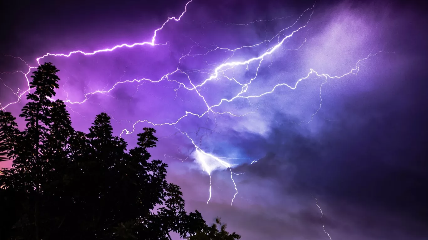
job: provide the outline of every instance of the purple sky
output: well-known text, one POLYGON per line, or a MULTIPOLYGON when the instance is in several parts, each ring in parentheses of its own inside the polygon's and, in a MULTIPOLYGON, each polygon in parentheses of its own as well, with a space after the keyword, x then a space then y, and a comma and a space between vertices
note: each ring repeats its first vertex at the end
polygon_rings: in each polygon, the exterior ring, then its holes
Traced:
MULTIPOLYGON (((97 114, 103 111, 111 115, 116 135, 121 134, 132 147, 136 140, 136 133, 155 124, 160 142, 152 154, 169 164, 168 179, 181 186, 189 210, 198 209, 210 223, 217 215, 246 240, 270 239, 311 240, 316 239, 377 240, 428 239, 428 175, 427 124, 427 37, 424 28, 428 22, 424 14, 428 8, 409 1, 345 1, 318 1, 282 1, 260 0, 207 1, 193 0, 179 22, 170 21, 157 34, 154 46, 148 45, 122 48, 89 56, 79 53, 67 57, 47 56, 39 61, 52 61, 60 70, 60 89, 56 96, 66 101, 76 130, 86 131, 97 114), (96 91, 109 92, 91 94, 96 91)), ((184 9, 185 1, 111 1, 44 1, 39 3, 23 1, 1 2, 0 19, 4 38, 0 40, 0 102, 3 106, 18 99, 14 92, 26 90, 26 78, 20 71, 27 72, 29 66, 38 66, 35 59, 49 53, 68 53, 78 50, 88 53, 122 44, 150 42, 155 31, 171 16, 179 17, 184 9)), ((25 101, 21 101, 6 108, 17 116, 25 101)))

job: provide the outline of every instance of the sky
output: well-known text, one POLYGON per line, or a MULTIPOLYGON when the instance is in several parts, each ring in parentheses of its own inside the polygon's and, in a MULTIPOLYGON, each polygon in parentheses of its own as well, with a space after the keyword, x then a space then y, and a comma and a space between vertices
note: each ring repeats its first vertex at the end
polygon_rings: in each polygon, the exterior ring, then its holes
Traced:
MULTIPOLYGON (((331 239, 362 240, 428 240, 428 112, 428 75, 426 67, 428 60, 427 7, 416 1, 276 1, 270 0, 166 1, 111 1, 37 1, 0 1, 0 22, 2 34, 0 41, 0 106, 17 116, 25 102, 25 93, 29 68, 48 61, 59 67, 60 87, 55 97, 66 101, 75 129, 86 132, 98 113, 105 112, 111 116, 115 134, 122 136, 133 147, 143 127, 155 127, 159 140, 158 147, 152 151, 154 158, 168 162, 168 180, 181 186, 188 211, 199 210, 209 223, 217 216, 246 240, 274 239, 299 240, 331 239)), ((7 162, 0 165, 7 168, 11 163, 7 162)))

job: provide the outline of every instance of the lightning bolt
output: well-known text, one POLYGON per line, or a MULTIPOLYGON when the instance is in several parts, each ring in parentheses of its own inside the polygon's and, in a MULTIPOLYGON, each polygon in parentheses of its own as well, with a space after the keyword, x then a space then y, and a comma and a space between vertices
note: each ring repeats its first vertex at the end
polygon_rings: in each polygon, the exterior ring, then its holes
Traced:
MULTIPOLYGON (((311 77, 324 79, 319 88, 319 97, 320 101, 318 109, 311 116, 309 123, 322 107, 322 86, 330 80, 340 79, 349 75, 358 73, 363 62, 379 53, 370 53, 367 57, 360 59, 356 62, 355 67, 340 75, 332 75, 325 73, 320 73, 313 69, 309 69, 307 75, 296 80, 294 84, 280 83, 275 85, 268 91, 258 94, 249 95, 247 93, 252 83, 256 81, 258 76, 259 70, 266 57, 276 54, 285 45, 286 41, 290 39, 308 26, 314 13, 315 5, 307 9, 289 26, 280 30, 272 37, 252 45, 248 45, 235 48, 217 47, 208 50, 204 53, 200 54, 192 54, 192 47, 187 54, 182 55, 179 60, 179 64, 187 58, 192 58, 197 56, 206 55, 215 51, 223 51, 231 54, 220 64, 216 65, 213 70, 209 71, 209 75, 198 84, 194 83, 189 74, 178 67, 173 71, 168 73, 157 79, 142 78, 129 80, 119 81, 114 84, 107 90, 98 90, 84 94, 84 100, 80 101, 74 101, 67 99, 65 102, 71 105, 76 104, 82 104, 88 101, 92 95, 109 93, 114 90, 117 86, 124 84, 148 82, 155 84, 165 81, 172 82, 178 86, 175 90, 176 94, 179 89, 187 91, 194 91, 205 106, 207 110, 198 113, 189 111, 185 111, 183 115, 170 122, 156 122, 145 119, 136 121, 132 125, 132 130, 123 129, 120 135, 133 133, 138 123, 146 123, 155 126, 175 126, 182 120, 190 116, 201 118, 210 113, 238 117, 245 116, 252 113, 236 114, 230 111, 222 112, 215 110, 225 103, 230 103, 240 99, 246 99, 261 98, 267 95, 272 94, 278 89, 285 87, 291 90, 295 90, 301 82, 310 79, 311 77), (215 104, 209 104, 204 96, 199 90, 210 82, 218 80, 222 77, 240 86, 241 90, 231 98, 222 98, 215 104), (245 82, 242 82, 233 77, 228 76, 229 71, 239 67, 244 67, 248 70, 251 64, 255 64, 255 75, 245 82), (261 52, 258 56, 238 61, 231 60, 238 51, 253 48, 265 46, 267 49, 261 52), (184 75, 190 84, 185 84, 174 79, 176 75, 184 75), (306 15, 309 15, 301 27, 296 27, 306 15), (290 33, 286 34, 286 31, 295 28, 290 33)), ((183 12, 177 17, 169 17, 161 26, 154 30, 151 40, 132 44, 123 43, 109 48, 101 49, 90 52, 86 52, 78 50, 67 53, 47 53, 35 59, 39 65, 41 60, 48 57, 63 57, 68 58, 74 55, 79 54, 86 56, 111 52, 123 48, 132 48, 138 46, 146 46, 155 47, 161 45, 166 45, 169 43, 156 43, 157 34, 171 21, 179 22, 187 11, 188 5, 193 1, 191 0, 185 4, 183 12)), ((210 202, 212 195, 211 177, 214 170, 219 169, 228 169, 235 189, 235 193, 231 201, 231 206, 235 198, 238 193, 238 189, 232 175, 238 175, 232 172, 233 165, 210 153, 205 152, 202 148, 197 145, 194 141, 186 132, 179 130, 193 144, 195 158, 210 178, 209 196, 207 204, 210 202)), ((18 58, 28 66, 28 72, 18 72, 25 76, 28 86, 27 90, 14 92, 9 86, 5 85, 18 97, 17 101, 9 103, 4 106, 0 105, 2 110, 20 101, 23 95, 29 91, 29 81, 28 76, 32 69, 37 68, 29 65, 22 59, 18 58)), ((285 49, 288 50, 297 50, 306 43, 306 38, 297 49, 285 49)), ((263 20, 257 20, 248 24, 252 24, 263 20)), ((196 46, 201 46, 201 45, 195 42, 196 46)), ((256 163, 257 159, 250 163, 256 163)), ((322 213, 321 208, 317 205, 322 213)))
MULTIPOLYGON (((324 216, 324 214, 322 210, 322 209, 318 203, 317 197, 316 199, 315 197, 316 202, 317 203, 315 203, 319 210, 321 214, 321 220, 324 216)), ((332 240, 332 239, 329 233, 326 231, 325 226, 324 224, 322 225, 324 233, 328 236, 329 239, 332 240)))
POLYGON ((209 185, 209 196, 207 201, 207 205, 210 201, 212 196, 212 171, 218 168, 225 168, 229 170, 231 175, 231 179, 235 189, 235 193, 231 201, 231 205, 233 205, 233 202, 238 192, 237 186, 233 178, 233 174, 234 174, 232 170, 233 165, 227 162, 212 154, 206 152, 202 150, 188 134, 187 132, 184 132, 177 128, 176 129, 190 140, 193 145, 195 149, 195 152, 196 158, 204 171, 209 175, 210 184, 209 185), (209 159, 214 162, 214 164, 210 164, 207 160, 209 159))
MULTIPOLYGON (((83 51, 79 50, 73 51, 67 54, 57 53, 51 54, 53 53, 47 53, 41 57, 35 58, 39 66, 41 60, 49 56, 58 57, 69 57, 73 55, 78 53, 82 54, 86 56, 94 55, 98 53, 111 52, 117 49, 124 48, 124 47, 131 48, 138 46, 151 45, 149 46, 163 45, 167 44, 159 44, 155 43, 157 34, 160 31, 165 27, 165 25, 171 21, 179 22, 184 15, 187 11, 187 6, 194 0, 189 0, 185 5, 184 10, 179 17, 169 17, 159 28, 155 29, 152 37, 150 41, 143 42, 139 43, 127 44, 125 43, 117 45, 111 48, 102 49, 87 53, 83 51)), ((8 104, 0 109, 5 110, 9 106, 17 103, 21 100, 22 96, 30 90, 29 86, 29 82, 28 75, 32 70, 38 67, 31 67, 21 58, 8 55, 8 56, 19 59, 25 63, 29 67, 28 71, 24 73, 27 83, 28 89, 20 94, 17 101, 8 104)), ((88 93, 85 97, 88 95, 92 95, 96 93, 107 93, 103 91, 96 91, 92 93, 88 93)), ((131 81, 125 81, 126 83, 131 81)), ((118 82, 115 86, 119 84, 118 82)), ((114 89, 113 87, 110 91, 114 89)), ((73 102, 68 102, 71 103, 73 102)))

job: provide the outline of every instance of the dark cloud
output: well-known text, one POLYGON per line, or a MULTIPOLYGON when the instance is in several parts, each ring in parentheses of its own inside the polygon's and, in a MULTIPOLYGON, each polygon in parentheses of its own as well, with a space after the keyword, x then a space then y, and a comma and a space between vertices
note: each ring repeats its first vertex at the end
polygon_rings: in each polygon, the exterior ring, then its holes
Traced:
MULTIPOLYGON (((348 228, 358 229, 359 236, 354 239, 423 239, 428 234, 425 227, 428 220, 428 196, 425 190, 428 184, 427 151, 427 143, 426 137, 428 133, 426 104, 428 103, 425 90, 427 74, 418 63, 397 75, 374 71, 369 74, 371 81, 377 82, 376 87, 368 92, 359 92, 342 98, 340 103, 334 105, 334 115, 329 112, 328 117, 335 120, 322 121, 323 129, 315 134, 304 133, 305 126, 294 127, 290 124, 275 127, 268 139, 268 146, 264 148, 268 154, 256 163, 238 166, 235 171, 245 172, 249 182, 267 180, 275 182, 276 197, 283 199, 292 196, 299 196, 305 200, 319 196, 330 211, 329 223, 325 223, 336 235, 348 228), (381 84, 387 80, 390 84, 381 84)), ((348 240, 353 237, 344 235, 348 240)), ((321 111, 319 119, 324 117, 321 111)), ((359 77, 364 78, 369 77, 365 75, 359 77)), ((311 222, 307 219, 301 222, 311 222)))

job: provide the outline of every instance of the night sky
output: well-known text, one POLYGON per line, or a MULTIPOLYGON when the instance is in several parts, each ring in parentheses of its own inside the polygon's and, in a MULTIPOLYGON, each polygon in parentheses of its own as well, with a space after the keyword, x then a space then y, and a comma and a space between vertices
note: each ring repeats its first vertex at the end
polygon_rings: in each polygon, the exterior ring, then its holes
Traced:
MULTIPOLYGON (((120 48, 87 56, 81 53, 64 56, 44 55, 57 53, 66 54, 78 50, 88 53, 122 44, 151 42, 155 29, 161 27, 169 17, 180 17, 187 2, 160 0, 151 2, 131 0, 111 1, 52 1, 2 0, 0 7, 0 107, 18 100, 17 96, 28 88, 24 73, 37 65, 36 59, 43 56, 39 63, 50 61, 59 68, 60 86, 56 97, 66 101, 75 129, 86 132, 97 114, 103 111, 109 113, 116 134, 121 136, 133 147, 143 127, 156 127, 160 143, 153 153, 154 157, 168 163, 168 179, 182 187, 188 211, 198 209, 210 224, 217 215, 245 240, 279 239, 296 240, 332 239, 337 240, 428 240, 428 58, 427 7, 414 1, 327 1, 221 0, 215 1, 193 0, 178 22, 171 20, 157 33, 153 46, 149 44, 120 48)), ((17 117, 26 100, 22 100, 5 108, 17 117)), ((0 165, 11 166, 10 161, 0 165)))

